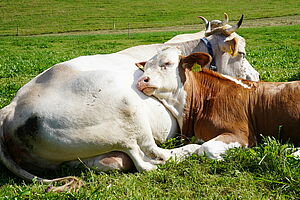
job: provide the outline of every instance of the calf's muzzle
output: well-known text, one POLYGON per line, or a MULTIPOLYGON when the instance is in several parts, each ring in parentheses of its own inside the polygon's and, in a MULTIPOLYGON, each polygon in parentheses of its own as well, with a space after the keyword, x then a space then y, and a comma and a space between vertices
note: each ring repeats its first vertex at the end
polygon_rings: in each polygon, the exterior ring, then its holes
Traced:
POLYGON ((142 91, 146 88, 149 87, 150 77, 146 76, 139 78, 139 80, 137 82, 137 88, 141 91, 142 91))

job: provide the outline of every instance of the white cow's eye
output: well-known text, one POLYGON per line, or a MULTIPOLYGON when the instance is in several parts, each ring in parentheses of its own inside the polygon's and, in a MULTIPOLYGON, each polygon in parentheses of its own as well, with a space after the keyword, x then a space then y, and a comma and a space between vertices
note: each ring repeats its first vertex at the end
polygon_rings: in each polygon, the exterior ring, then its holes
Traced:
POLYGON ((161 68, 165 69, 172 64, 170 63, 172 62, 166 62, 162 64, 161 67, 161 68))

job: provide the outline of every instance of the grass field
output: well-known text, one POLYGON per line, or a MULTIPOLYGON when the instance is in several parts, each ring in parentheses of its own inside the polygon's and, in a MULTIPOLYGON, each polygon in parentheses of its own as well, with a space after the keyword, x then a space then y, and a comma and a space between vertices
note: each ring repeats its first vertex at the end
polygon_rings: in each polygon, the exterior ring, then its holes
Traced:
MULTIPOLYGON (((235 149, 229 152, 222 163, 202 157, 194 156, 179 164, 170 162, 154 171, 141 173, 99 173, 84 167, 72 170, 64 168, 52 176, 75 175, 81 177, 87 184, 77 193, 44 193, 47 186, 36 183, 25 183, 7 170, 4 166, 0 165, 1 172, 0 177, 0 199, 176 199, 180 198, 185 199, 294 199, 300 199, 300 161, 289 156, 291 151, 287 148, 292 146, 285 144, 281 144, 275 140, 266 138, 258 147, 250 149, 235 149)), ((0 37, 0 107, 7 105, 20 87, 41 72, 55 64, 82 55, 86 55, 115 52, 128 47, 142 44, 159 43, 183 32, 162 32, 159 33, 132 34, 130 38, 125 34, 105 35, 22 37, 0 37)), ((263 81, 277 81, 300 80, 300 52, 299 37, 300 25, 294 26, 240 29, 238 33, 247 40, 247 59, 261 73, 263 81)), ((172 141, 163 146, 170 147, 176 142, 172 141)))
POLYGON ((119 29, 127 29, 129 24, 130 28, 162 27, 167 26, 174 26, 190 24, 199 24, 200 20, 195 17, 201 15, 211 19, 219 19, 223 17, 223 13, 227 12, 232 20, 237 20, 243 12, 247 20, 274 17, 299 15, 300 5, 298 0, 253 0, 249 1, 245 0, 200 0, 167 0, 163 1, 157 0, 148 1, 142 0, 128 0, 124 1, 118 0, 109 0, 93 1, 77 0, 73 1, 69 0, 29 0, 25 1, 13 0, 2 0, 0 3, 0 11, 1 15, 0 20, 0 35, 24 35, 68 32, 119 29))
MULTIPOLYGON (((195 16, 202 15, 210 19, 221 19, 223 12, 227 12, 231 20, 237 20, 242 13, 246 15, 246 20, 299 15, 300 5, 297 0, 272 0, 262 1, 230 0, 218 1, 214 0, 192 1, 175 0, 159 1, 147 1, 141 0, 127 1, 113 0, 107 1, 59 0, 30 0, 24 1, 10 0, 1 0, 0 5, 0 35, 11 35, 9 36, 0 36, 0 109, 8 104, 14 96, 18 89, 38 74, 55 64, 64 61, 83 55, 110 53, 141 44, 160 43, 165 41, 176 35, 185 32, 177 31, 137 34, 130 34, 98 35, 15 37, 14 35, 30 35, 54 33, 62 33, 101 30, 121 29, 134 28, 177 26, 201 23, 195 16)), ((178 164, 170 162, 154 171, 141 173, 121 173, 117 172, 105 173, 99 173, 83 166, 77 169, 69 169, 65 167, 50 176, 59 177, 66 175, 75 175, 83 179, 86 184, 78 193, 45 193, 47 186, 36 183, 25 183, 10 172, 0 164, 0 199, 180 199, 300 199, 300 161, 290 156, 292 146, 288 144, 283 144, 273 139, 265 138, 257 147, 249 149, 233 149, 225 156, 224 161, 220 162, 197 156, 193 156, 178 164)), ((300 25, 291 26, 252 28, 241 28, 238 33, 246 39, 247 45, 247 59, 261 73, 261 79, 265 81, 283 81, 300 80, 300 25)), ((178 140, 171 140, 162 147, 169 148, 182 143, 178 140)))

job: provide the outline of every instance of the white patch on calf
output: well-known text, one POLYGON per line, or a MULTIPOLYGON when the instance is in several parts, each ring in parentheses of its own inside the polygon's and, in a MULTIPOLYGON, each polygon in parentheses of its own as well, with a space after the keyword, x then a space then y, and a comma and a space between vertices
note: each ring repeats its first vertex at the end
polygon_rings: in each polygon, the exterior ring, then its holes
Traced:
POLYGON ((252 87, 248 85, 241 82, 241 81, 234 78, 230 76, 226 75, 221 75, 224 77, 234 82, 239 85, 240 85, 245 88, 249 89, 252 87))
POLYGON ((204 153, 206 154, 208 158, 219 160, 221 160, 223 159, 221 155, 225 153, 228 149, 239 147, 242 145, 237 142, 234 142, 227 144, 221 141, 217 141, 214 139, 212 139, 202 144, 201 146, 196 153, 199 155, 203 155, 204 153))
POLYGON ((172 159, 178 162, 182 161, 184 159, 192 154, 193 154, 198 151, 201 147, 201 145, 195 144, 189 144, 178 148, 172 149, 171 150, 171 159, 172 159))
POLYGON ((299 150, 298 150, 290 155, 294 156, 296 159, 300 159, 300 150, 298 147, 299 150))

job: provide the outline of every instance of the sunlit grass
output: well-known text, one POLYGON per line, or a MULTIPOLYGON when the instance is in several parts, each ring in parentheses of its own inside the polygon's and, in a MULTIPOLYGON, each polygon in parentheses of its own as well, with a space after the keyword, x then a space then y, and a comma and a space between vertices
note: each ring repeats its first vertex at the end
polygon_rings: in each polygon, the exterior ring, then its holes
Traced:
POLYGON ((0 1, 0 11, 1 15, 0 22, 0 35, 24 35, 50 33, 58 33, 74 31, 83 31, 117 29, 138 28, 170 26, 192 24, 200 24, 200 20, 196 17, 200 15, 207 17, 209 19, 218 19, 223 18, 223 13, 226 12, 230 15, 230 20, 237 20, 243 13, 249 19, 255 19, 286 16, 299 15, 299 2, 296 0, 279 0, 273 1, 267 0, 263 1, 257 0, 253 0, 249 1, 245 0, 211 0, 193 1, 171 0, 160 1, 158 0, 147 1, 141 0, 125 1, 117 0, 86 1, 82 0, 71 1, 67 0, 60 1, 56 0, 29 0, 25 1, 9 0, 0 1))

